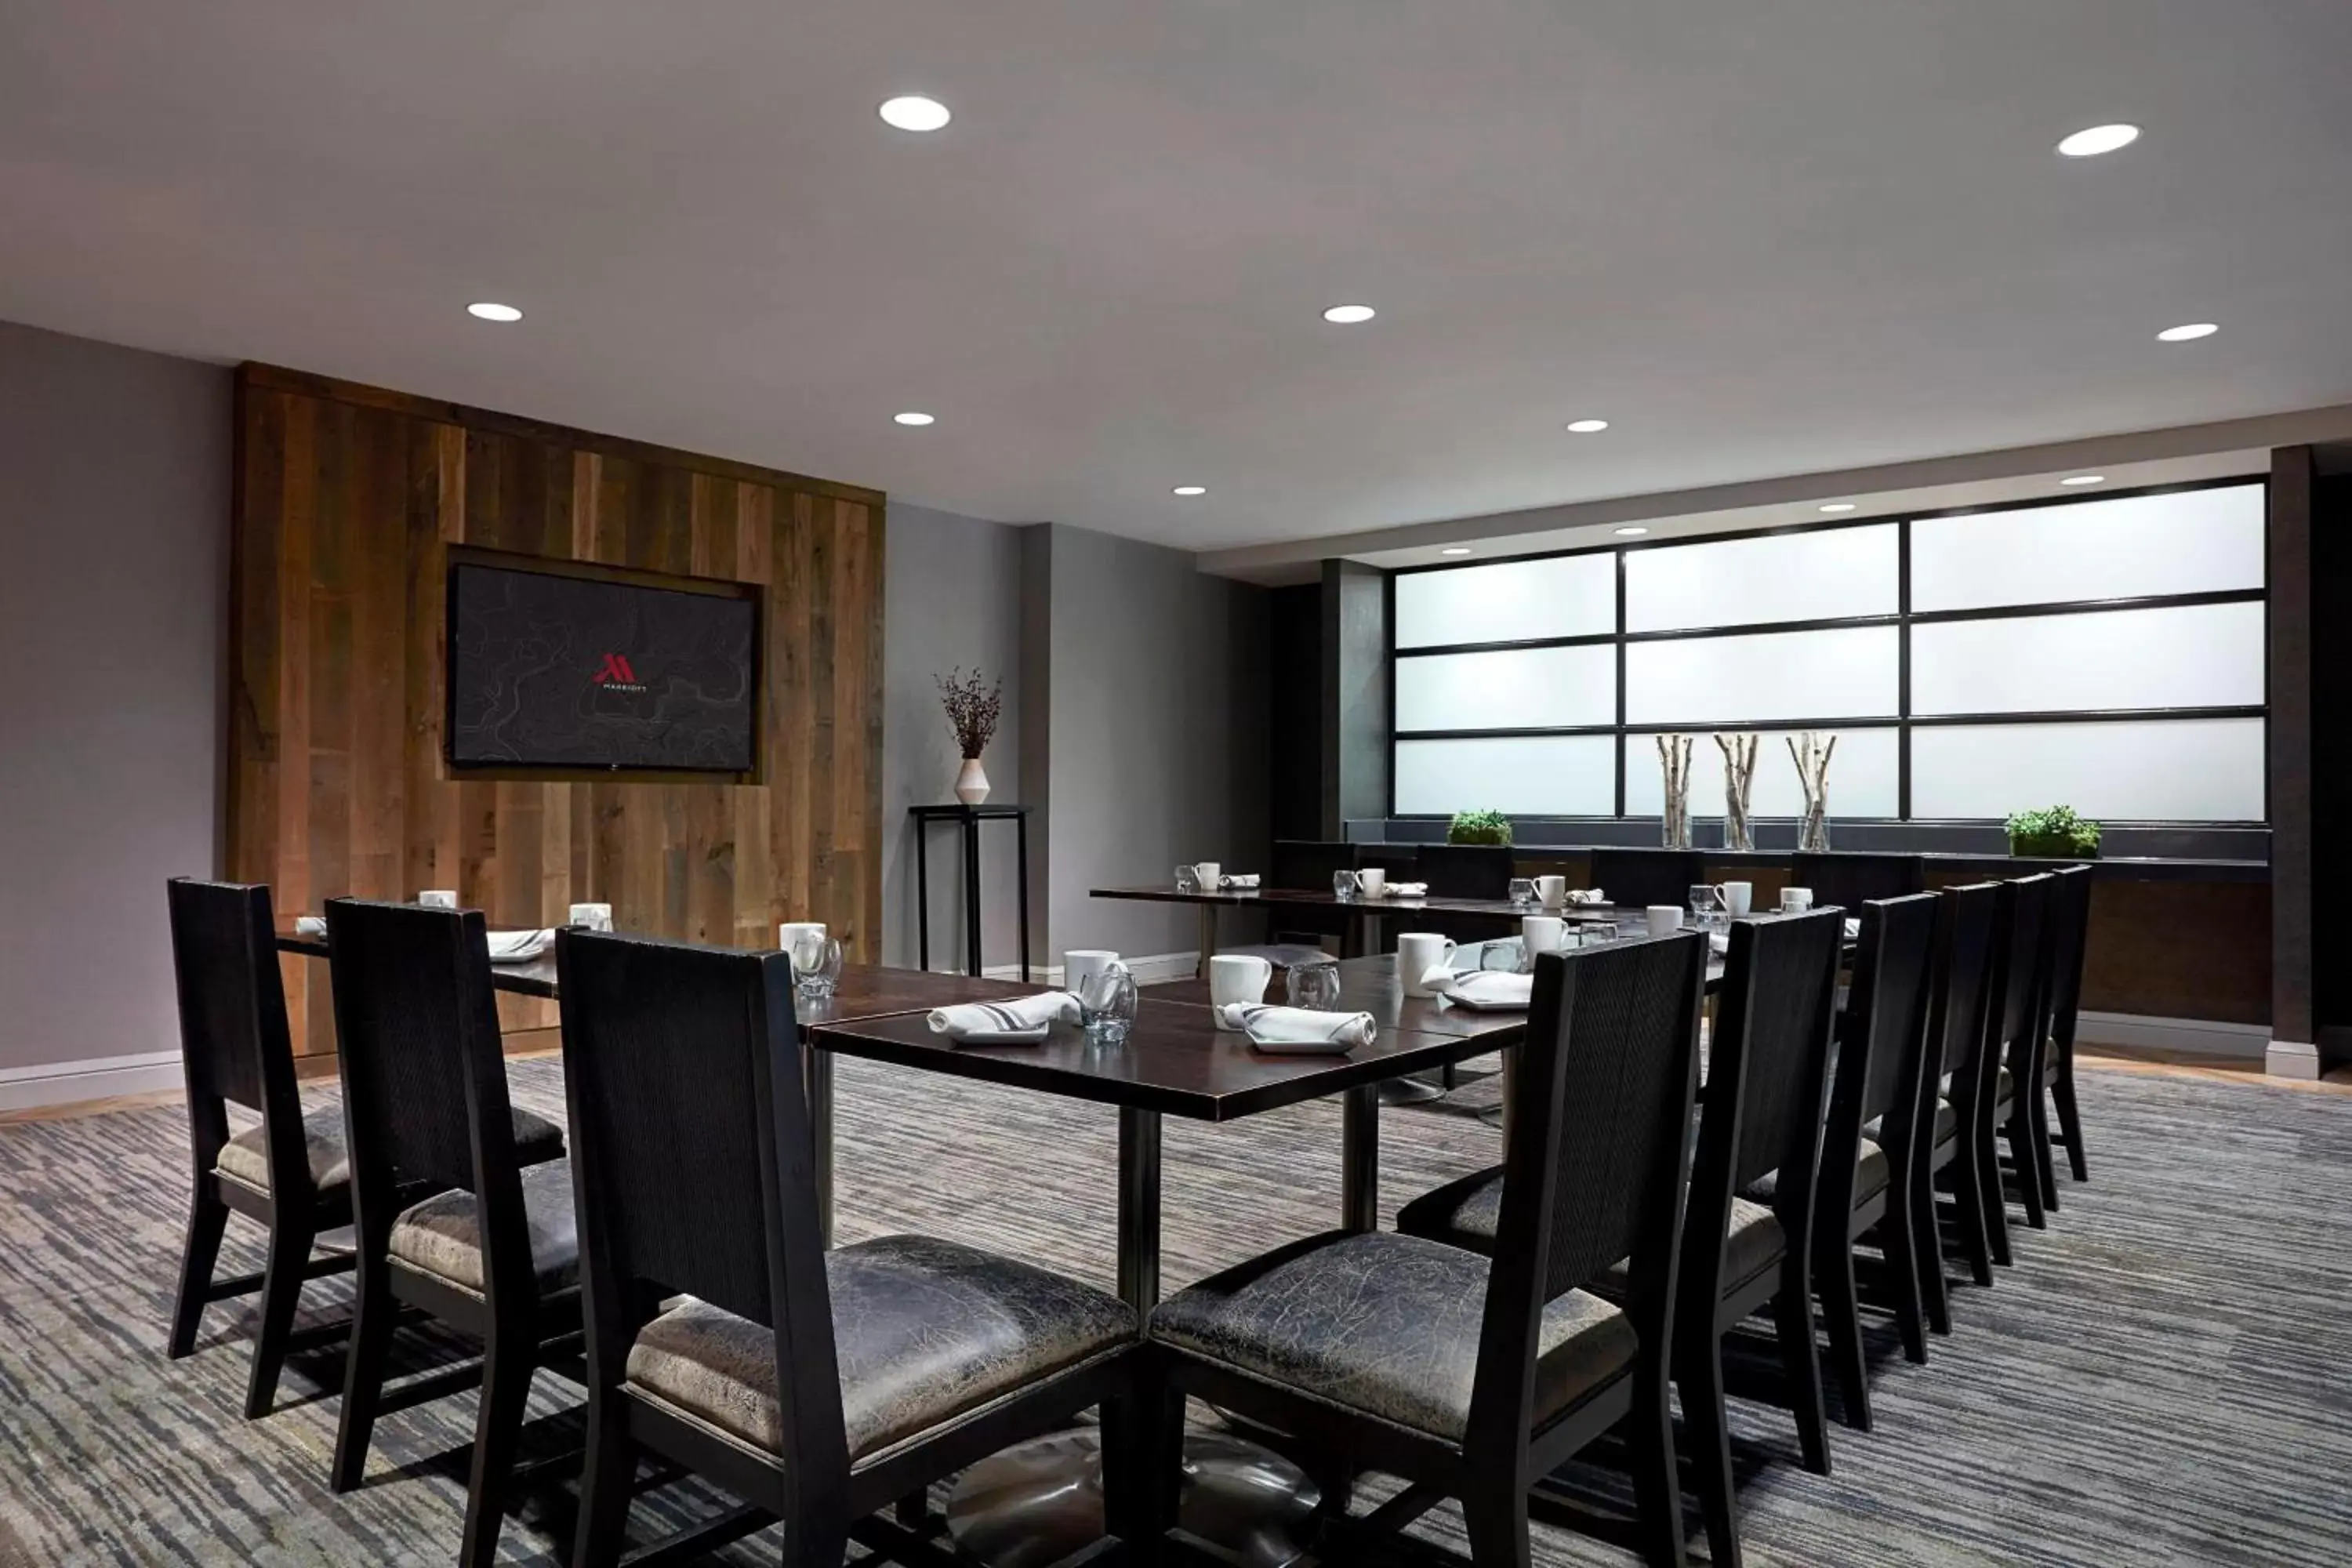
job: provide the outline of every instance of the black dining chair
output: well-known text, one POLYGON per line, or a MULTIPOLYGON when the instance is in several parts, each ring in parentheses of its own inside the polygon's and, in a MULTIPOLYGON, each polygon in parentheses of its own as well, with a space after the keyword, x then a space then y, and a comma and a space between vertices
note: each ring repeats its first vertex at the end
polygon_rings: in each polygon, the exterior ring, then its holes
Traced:
POLYGON ((1420 847, 1417 857, 1416 877, 1426 884, 1430 897, 1500 900, 1507 898, 1513 866, 1513 852, 1508 846, 1433 844, 1420 847))
MULTIPOLYGON (((2034 1113, 2043 1170, 2049 1171, 2049 1145, 2053 1142, 2064 1146, 2073 1181, 2087 1181, 2087 1166, 2074 1073, 2074 1058, 2091 908, 2093 868, 2082 864, 2056 872, 2050 890, 2045 925, 2048 968, 2045 993, 2042 1079, 2050 1100, 2046 1108, 2041 1096, 2034 1096, 2034 1113), (2047 1126, 2048 1108, 2054 1107, 2060 1127, 2054 1140, 2047 1126)), ((2054 1179, 2045 1183, 2045 1196, 2054 1208, 2057 1199, 2054 1179)))
MULTIPOLYGON (((1827 1432, 1811 1298, 1811 1262, 1825 1088, 1843 943, 1843 910, 1832 908, 1801 916, 1733 922, 1717 1012, 1690 1189, 1674 1352, 1675 1374, 1691 1436, 1692 1468, 1716 1563, 1737 1563, 1739 1551, 1723 1382, 1723 1338, 1748 1317, 1769 1305, 1806 1468, 1821 1474, 1829 1470, 1827 1432), (1769 1202, 1739 1195, 1769 1189, 1769 1202)), ((1412 1200, 1398 1215, 1400 1231, 1486 1253, 1497 1249, 1496 1215, 1508 1189, 1502 1172, 1467 1176, 1412 1200)))
POLYGON ((563 1042, 585 1300, 589 1452, 572 1563, 599 1568, 620 1560, 639 1455, 655 1456, 727 1489, 745 1505, 655 1549, 667 1561, 782 1520, 786 1563, 836 1568, 851 1538, 886 1555, 942 1560, 913 1529, 873 1515, 1012 1443, 1065 1427, 1087 1407, 1103 1405, 1111 1521, 1132 1534, 1146 1516, 1130 1458, 1141 1447, 1133 1413, 1139 1346, 1138 1314, 1120 1300, 1060 1275, 955 1241, 900 1234, 824 1250, 790 966, 785 957, 567 931, 557 937, 563 1042))
MULTIPOLYGON (((1266 906, 1267 942, 1264 944, 1218 947, 1218 953, 1261 956, 1280 971, 1309 963, 1327 962, 1345 952, 1348 916, 1340 910, 1277 903, 1266 906)), ((1266 889, 1331 892, 1337 871, 1353 869, 1355 846, 1347 842, 1276 840, 1263 884, 1266 889)))
POLYGON ((335 899, 326 904, 358 1252, 355 1317, 330 1485, 340 1494, 360 1485, 377 1418, 478 1384, 480 1393, 459 1562, 472 1568, 495 1560, 518 1440, 535 1370, 558 1362, 579 1326, 577 1249, 570 1172, 558 1126, 510 1104, 481 912, 335 899), (481 1361, 421 1375, 388 1392, 384 1386, 392 1332, 407 1308, 483 1342, 481 1361))
POLYGON ((1594 848, 1591 858, 1591 884, 1601 889, 1611 906, 1633 910, 1657 904, 1687 908, 1691 888, 1706 880, 1704 856, 1698 852, 1658 849, 1594 848))
POLYGON ((191 1206, 166 1352, 173 1360, 191 1354, 205 1305, 260 1291, 261 1300, 244 1413, 249 1420, 269 1414, 288 1352, 347 1331, 347 1321, 296 1333, 292 1328, 303 1283, 352 1268, 349 1252, 316 1253, 317 1237, 351 1222, 351 1193, 341 1110, 331 1106, 305 1115, 299 1101, 268 888, 173 878, 167 891, 193 1154, 191 1206), (217 1279, 213 1277, 230 1213, 257 1221, 268 1234, 264 1272, 217 1279), (258 1124, 232 1135, 226 1110, 231 1103, 259 1115, 258 1124))
MULTIPOLYGON (((1533 1482, 1612 1429, 1624 1429, 1644 1558, 1655 1565, 1685 1562, 1667 1385, 1706 949, 1696 933, 1538 958, 1488 1258, 1426 1237, 1396 1232, 1329 1232, 1294 1242, 1171 1296, 1150 1320, 1153 1354, 1167 1390, 1157 1414, 1154 1477, 1173 1478, 1184 1394, 1291 1435, 1343 1470, 1374 1469, 1405 1479, 1407 1489, 1362 1518, 1327 1513, 1325 1563, 1359 1561, 1344 1536, 1402 1529, 1446 1497, 1459 1499, 1478 1568, 1528 1563, 1528 1493, 1533 1482), (1627 1260, 1619 1305, 1591 1289, 1618 1262, 1627 1260)), ((1170 1488, 1153 1493, 1164 1520, 1170 1488)))
POLYGON ((1923 1307, 1932 1331, 1946 1335, 1952 1331, 1936 1197, 1939 1177, 1951 1190, 1955 1242, 1979 1286, 1993 1284, 1992 1226, 2000 1218, 1996 1155, 1989 1095, 1986 1015, 1990 994, 1997 884, 1988 882, 1939 890, 1928 1008, 1928 1068, 1923 1085, 1913 1181, 1923 1307))
POLYGON ((1792 861, 1790 886, 1810 889, 1816 905, 1838 904, 1852 909, 1869 901, 1891 900, 1920 893, 1923 886, 1923 865, 1919 857, 1837 852, 1796 855, 1792 861))
MULTIPOLYGON (((1871 1427, 1867 1370, 1855 1272, 1854 1243, 1874 1238, 1885 1265, 1881 1281, 1889 1295, 1906 1357, 1915 1363, 1927 1360, 1918 1247, 1935 1246, 1934 1233, 1914 1230, 1919 1208, 1913 1192, 1924 1080, 1928 1079, 1927 1022, 1938 900, 1921 894, 1861 905, 1860 928, 1849 999, 1839 1018, 1837 1053, 1822 1146, 1815 1236, 1814 1274, 1834 1374, 1848 1424, 1863 1431, 1871 1427)), ((1769 1178, 1746 1195, 1769 1202, 1772 1184, 1769 1178)))
MULTIPOLYGON (((2047 1168, 2035 1139, 2034 1102, 2040 1093, 2042 1052, 2042 990, 2048 965, 2042 938, 2053 875, 2039 873, 2000 883, 1996 899, 1992 971, 1987 1012, 1989 1067, 1991 1070, 1990 1119, 2008 1146, 2008 1165, 2028 1226, 2047 1228, 2047 1168)), ((1996 1264, 2007 1266, 2012 1259, 1998 1159, 1985 1166, 1993 1186, 1987 1199, 1995 1219, 1990 1226, 1996 1264)))

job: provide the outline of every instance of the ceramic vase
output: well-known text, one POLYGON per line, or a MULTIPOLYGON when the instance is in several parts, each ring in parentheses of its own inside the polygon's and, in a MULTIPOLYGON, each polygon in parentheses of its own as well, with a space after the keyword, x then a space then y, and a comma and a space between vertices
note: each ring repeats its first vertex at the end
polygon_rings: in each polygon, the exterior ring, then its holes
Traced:
POLYGON ((963 758, 953 792, 959 800, 967 806, 976 806, 984 802, 992 789, 979 757, 963 758))

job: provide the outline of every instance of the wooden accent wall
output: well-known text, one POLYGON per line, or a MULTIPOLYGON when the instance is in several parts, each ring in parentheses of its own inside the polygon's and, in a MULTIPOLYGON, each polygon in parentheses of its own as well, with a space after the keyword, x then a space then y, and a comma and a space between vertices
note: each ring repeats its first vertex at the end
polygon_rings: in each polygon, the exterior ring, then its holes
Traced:
MULTIPOLYGON (((396 899, 450 886, 497 925, 557 925, 572 901, 610 901, 620 928, 739 946, 772 946, 781 920, 824 920, 856 959, 879 955, 884 510, 879 493, 250 364, 238 374, 227 874, 272 885, 282 919, 341 894, 396 899), (762 586, 759 783, 665 777, 649 783, 450 769, 443 743, 446 563, 454 544, 762 586)), ((298 1051, 331 1050, 331 1013, 323 964, 296 959, 285 967, 298 1051)), ((552 1005, 502 997, 509 1028, 551 1024, 552 1005)))

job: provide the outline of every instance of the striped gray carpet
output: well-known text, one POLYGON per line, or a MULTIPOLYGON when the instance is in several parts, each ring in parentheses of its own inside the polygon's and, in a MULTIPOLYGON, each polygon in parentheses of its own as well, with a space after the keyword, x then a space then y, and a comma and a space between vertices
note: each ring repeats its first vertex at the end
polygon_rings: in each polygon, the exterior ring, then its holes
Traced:
MULTIPOLYGON (((1759 1564, 2343 1564, 2352 1556, 2352 1269, 2344 1194, 2352 1190, 2352 1101, 2269 1089, 2089 1071, 2083 1093, 2094 1134, 2095 1185, 2062 1185, 2064 1209, 1991 1289, 1958 1292, 1958 1331, 1923 1369, 1902 1363, 1881 1327, 1876 1432, 1835 1432, 1833 1477, 1800 1470, 1785 1413, 1736 1399, 1748 1560, 1759 1564)), ((313 1380, 339 1373, 332 1355, 289 1373, 281 1412, 251 1426, 237 1418, 247 1360, 240 1305, 213 1308, 199 1353, 175 1365, 159 1353, 184 1198, 184 1121, 173 1107, 0 1129, 0 1563, 443 1563, 455 1555, 463 1491, 446 1457, 470 1437, 470 1395, 381 1422, 368 1486, 337 1500, 322 1485, 336 1404, 313 1380)), ((977 1241, 1111 1283, 1114 1124, 1108 1112, 849 1062, 841 1070, 842 1228, 846 1239, 913 1227, 977 1241)), ((1165 1197, 1168 1287, 1328 1223, 1337 1205, 1338 1113, 1326 1104, 1217 1129, 1170 1123, 1165 1197)), ((1389 1205, 1494 1158, 1498 1135, 1464 1112, 1494 1089, 1473 1084, 1449 1106, 1386 1114, 1384 1174, 1389 1205)), ((561 1494, 508 1523, 509 1561, 560 1562, 561 1494)), ((1622 1563, 1610 1547, 1540 1529, 1536 1561, 1549 1565, 1622 1563)), ((561 1114, 557 1065, 517 1063, 518 1100, 561 1114)), ((772 1536, 735 1548, 730 1562, 773 1562, 772 1536)), ((340 1285, 314 1285, 305 1301, 332 1311, 340 1285)), ((545 1410, 568 1404, 561 1384, 541 1379, 545 1410)), ((247 1246, 224 1267, 258 1266, 247 1227, 247 1246)), ((651 1534, 659 1520, 641 1502, 635 1527, 651 1534)))

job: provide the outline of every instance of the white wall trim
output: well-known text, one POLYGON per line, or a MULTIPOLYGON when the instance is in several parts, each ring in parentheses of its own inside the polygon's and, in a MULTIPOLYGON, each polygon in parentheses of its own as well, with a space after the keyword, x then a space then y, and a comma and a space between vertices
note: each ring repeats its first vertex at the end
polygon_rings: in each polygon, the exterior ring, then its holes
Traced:
POLYGON ((2263 1026, 2085 1010, 2078 1013, 2077 1044, 2158 1049, 2197 1055, 2262 1059, 2271 1040, 2269 1026, 2263 1026))
MULTIPOLYGON (((1124 960, 1139 986, 1193 979, 1199 957, 1196 951, 1143 956, 1126 956, 1124 960)), ((1063 971, 1060 965, 1033 965, 1031 972, 1032 983, 1057 987, 1063 984, 1063 971)), ((1022 977, 1019 964, 987 965, 982 972, 986 978, 1019 982, 1022 977)))
POLYGON ((2316 1044, 2279 1040, 2268 1040, 2263 1054, 2266 1075, 2294 1079, 2316 1080, 2321 1077, 2319 1051, 2316 1044))
POLYGON ((184 1081, 180 1050, 161 1051, 0 1069, 0 1111, 32 1110, 122 1096, 183 1089, 184 1081))

